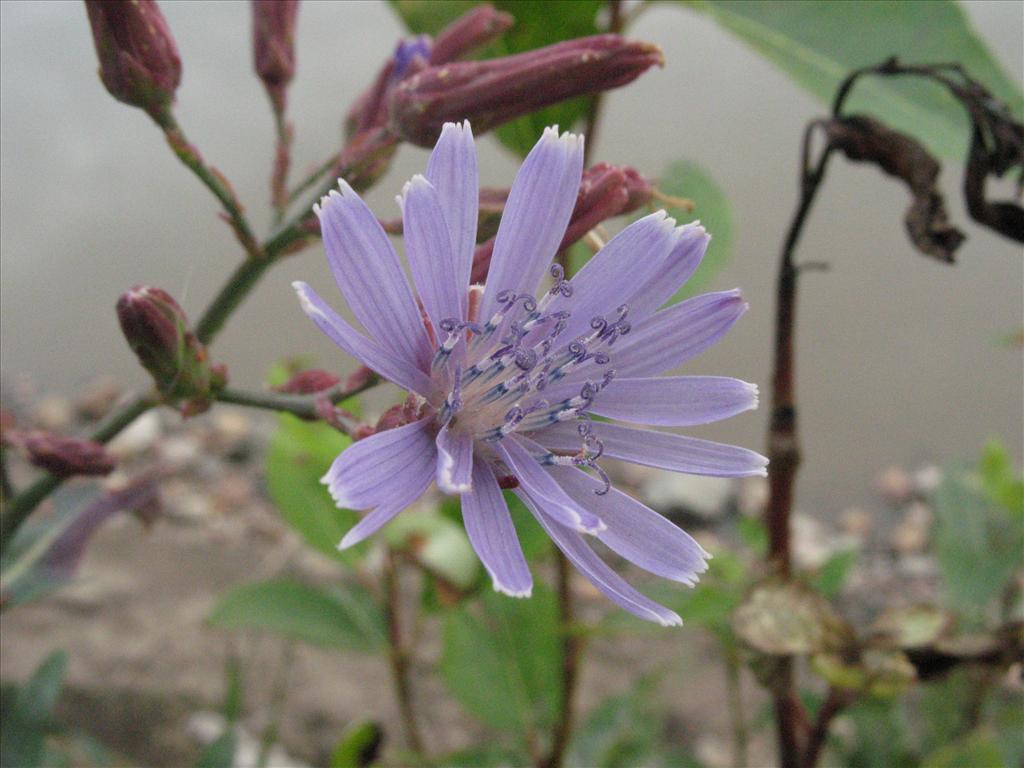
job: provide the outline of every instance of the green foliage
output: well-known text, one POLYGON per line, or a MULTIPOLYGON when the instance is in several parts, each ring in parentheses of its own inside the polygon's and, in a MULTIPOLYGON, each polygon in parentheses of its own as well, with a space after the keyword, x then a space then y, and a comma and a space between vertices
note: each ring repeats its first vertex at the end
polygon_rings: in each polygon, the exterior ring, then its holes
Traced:
POLYGON ((397 550, 408 550, 431 572, 440 576, 460 589, 467 589, 473 585, 480 570, 480 564, 461 524, 452 521, 450 511, 446 514, 442 508, 440 512, 436 510, 418 510, 414 512, 401 514, 385 527, 384 535, 390 546, 397 550))
POLYGON ((964 768, 968 766, 982 768, 997 768, 1006 764, 994 736, 986 730, 978 730, 955 742, 942 747, 926 757, 922 764, 922 768, 964 768))
POLYGON ((46 738, 54 729, 52 714, 66 674, 67 658, 64 651, 56 651, 49 655, 20 689, 5 696, 3 716, 0 720, 0 765, 33 768, 42 764, 46 738))
POLYGON ((841 746, 839 750, 843 758, 843 763, 851 768, 917 768, 919 762, 906 742, 906 723, 898 701, 868 698, 862 700, 847 711, 846 716, 853 722, 854 734, 849 743, 841 746))
POLYGON ((232 768, 237 744, 237 736, 235 730, 229 726, 222 734, 202 751, 196 763, 196 768, 232 768))
MULTIPOLYGON (((708 15, 791 77, 796 83, 829 104, 839 83, 855 68, 872 65, 896 54, 906 63, 959 62, 974 77, 987 86, 996 97, 1006 100, 1019 117, 1024 109, 1020 87, 1009 77, 975 34, 961 8, 953 1, 865 3, 846 0, 838 2, 718 0, 697 0, 688 4, 708 15)), ((871 78, 858 84, 847 106, 849 112, 870 112, 894 128, 915 135, 938 154, 950 158, 964 157, 969 143, 968 124, 962 109, 942 87, 914 78, 871 78)))
POLYGON ((811 581, 811 586, 829 600, 836 598, 840 593, 852 567, 856 562, 858 554, 856 550, 851 549, 834 553, 822 565, 811 581))
POLYGON ((667 302, 671 304, 709 289, 714 278, 726 264, 731 252, 734 228, 732 214, 726 195, 704 168, 688 160, 676 160, 669 165, 658 180, 658 188, 667 195, 690 199, 695 203, 692 211, 670 206, 666 210, 681 224, 698 218, 712 238, 701 265, 687 283, 667 302))
POLYGON ((933 505, 936 513, 935 552, 943 578, 948 605, 971 622, 980 623, 991 611, 991 604, 1001 595, 1014 571, 1024 560, 1024 518, 1016 506, 1018 487, 1004 450, 994 443, 987 448, 976 475, 954 467, 947 470, 943 482, 934 494, 933 505))
POLYGON ((1024 524, 1024 476, 1014 472, 1011 458, 1005 446, 995 438, 987 444, 977 467, 983 490, 990 500, 1004 508, 1016 522, 1024 524))
POLYGON ((315 549, 349 564, 357 562, 365 548, 357 546, 342 553, 336 549, 344 534, 360 519, 356 512, 337 508, 320 480, 338 454, 351 444, 351 439, 322 422, 307 422, 288 414, 279 414, 279 427, 271 439, 266 458, 266 480, 269 494, 284 520, 291 526, 315 549))
POLYGON ((207 619, 211 625, 223 629, 251 629, 268 631, 292 639, 318 646, 368 652, 380 651, 386 644, 386 622, 381 610, 368 593, 352 584, 343 591, 327 592, 289 579, 253 583, 236 588, 222 597, 207 619))
MULTIPOLYGON (((576 0, 569 2, 552 3, 547 0, 493 0, 490 4, 515 16, 516 24, 498 40, 483 50, 487 58, 519 53, 565 40, 599 33, 595 19, 602 5, 601 0, 576 0)), ((562 130, 568 130, 587 113, 593 97, 578 97, 516 119, 496 129, 496 135, 503 145, 524 157, 537 141, 546 126, 558 124, 562 130)), ((410 32, 434 34, 476 4, 471 2, 422 2, 418 0, 391 0, 391 4, 410 32)))
POLYGON ((383 736, 382 728, 374 721, 359 721, 348 726, 332 752, 330 763, 330 768, 362 768, 368 765, 373 761, 381 743, 383 736))
POLYGON ((468 712, 494 728, 524 736, 552 724, 559 702, 559 687, 553 683, 559 678, 561 666, 561 649, 555 597, 550 590, 536 584, 531 599, 515 599, 487 590, 479 602, 465 603, 448 615, 444 622, 441 674, 449 689, 468 712))
POLYGON ((505 491, 504 495, 525 557, 531 563, 546 557, 552 550, 551 540, 517 496, 512 491, 505 491))
POLYGON ((638 765, 650 765, 650 758, 657 745, 659 723, 651 701, 652 680, 643 678, 633 689, 625 693, 608 698, 592 710, 576 731, 570 744, 566 759, 566 765, 583 768, 625 768, 638 765))

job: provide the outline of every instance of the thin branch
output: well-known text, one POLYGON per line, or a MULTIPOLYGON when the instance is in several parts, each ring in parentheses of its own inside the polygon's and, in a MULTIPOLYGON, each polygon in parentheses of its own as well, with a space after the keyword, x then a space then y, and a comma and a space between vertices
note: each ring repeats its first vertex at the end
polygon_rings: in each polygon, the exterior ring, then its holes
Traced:
POLYGON ((384 566, 385 604, 389 633, 389 658, 396 695, 407 742, 410 748, 421 757, 425 754, 424 743, 418 723, 412 695, 409 652, 405 647, 402 637, 399 574, 398 562, 393 552, 389 548, 384 566))
POLYGON ((285 118, 284 114, 275 109, 275 121, 276 139, 275 158, 271 183, 272 202, 275 210, 274 217, 274 226, 279 225, 283 220, 287 212, 289 201, 287 182, 291 159, 290 153, 293 136, 293 127, 285 118))
POLYGON ((557 720, 553 728, 551 749, 548 755, 540 764, 540 768, 561 768, 572 732, 574 715, 575 693, 577 685, 582 638, 573 630, 574 612, 571 589, 572 569, 566 557, 560 550, 556 550, 555 556, 556 570, 556 584, 562 652, 562 665, 560 683, 560 704, 557 720))

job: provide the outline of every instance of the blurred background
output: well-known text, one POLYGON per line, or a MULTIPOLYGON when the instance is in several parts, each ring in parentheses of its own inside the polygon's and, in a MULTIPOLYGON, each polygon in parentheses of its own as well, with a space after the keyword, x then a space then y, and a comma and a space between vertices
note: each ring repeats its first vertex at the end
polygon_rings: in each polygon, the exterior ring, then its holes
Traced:
MULTIPOLYGON (((1024 371, 1019 343, 1007 343, 1024 323, 1024 267, 1019 246, 973 224, 963 207, 959 164, 947 161, 940 181, 953 221, 968 235, 954 266, 924 258, 908 243, 903 222, 908 193, 872 166, 834 162, 798 252, 798 261, 826 261, 830 269, 804 275, 798 304, 797 373, 804 461, 796 488, 804 562, 820 565, 842 548, 838 538, 882 532, 881 554, 863 566, 854 611, 869 614, 895 595, 910 601, 935 594, 935 568, 923 555, 929 522, 911 504, 939 466, 975 459, 989 438, 1000 438, 1014 467, 1024 451, 1024 371)), ((68 649, 70 683, 59 716, 142 764, 178 766, 220 727, 212 714, 231 684, 231 664, 244 658, 253 732, 273 722, 282 684, 289 692, 284 738, 307 762, 319 764, 343 726, 366 716, 398 721, 385 664, 252 634, 224 636, 204 625, 216 597, 231 586, 288 571, 318 585, 335 583, 338 568, 286 531, 265 493, 261 461, 275 417, 220 407, 184 430, 170 411, 146 420, 116 447, 127 458, 149 450, 189 471, 164 487, 173 522, 142 536, 133 520, 114 521, 95 538, 76 583, 49 600, 4 616, 0 650, 4 680, 25 680, 53 648, 68 649)), ((195 317, 242 257, 212 198, 181 168, 146 115, 114 101, 101 86, 84 6, 77 2, 0 3, 0 357, 4 404, 60 430, 102 376, 132 390, 147 383, 117 324, 113 303, 133 283, 162 286, 195 317)), ((763 403, 769 395, 775 280, 780 245, 796 201, 800 140, 805 124, 827 108, 705 15, 653 3, 627 34, 662 46, 666 65, 607 95, 592 160, 629 165, 654 178, 681 159, 696 163, 724 194, 730 255, 701 289, 742 288, 751 309, 724 341, 688 364, 686 373, 736 376, 760 384, 763 403)), ((184 64, 175 113, 192 141, 230 180, 261 234, 270 230, 269 182, 274 144, 273 119, 253 70, 248 3, 162 2, 184 64)), ((295 126, 292 180, 299 179, 341 145, 341 116, 407 31, 388 4, 306 2, 298 15, 298 73, 290 89, 288 114, 295 126)), ((715 643, 686 629, 681 636, 638 634, 596 640, 581 686, 581 710, 631 687, 642 674, 661 681, 672 736, 697 747, 703 766, 729 765, 729 715, 715 643)), ((275 362, 302 354, 341 374, 354 368, 301 314, 289 283, 300 278, 333 298, 333 284, 319 244, 277 264, 236 314, 214 346, 214 358, 230 367, 232 384, 260 390, 275 362)), ((434 674, 442 656, 439 632, 427 628, 419 639, 422 715, 438 752, 486 740, 487 730, 462 715, 434 674)), ((963 2, 969 21, 1013 80, 1024 72, 1024 2, 963 2)), ((736 543, 701 517, 728 496, 731 511, 751 515, 764 500, 764 485, 714 486, 680 484, 660 488, 664 498, 692 499, 681 519, 736 543)), ((427 151, 404 144, 388 173, 366 197, 382 218, 399 215, 393 196, 426 163, 427 151)), ((762 409, 722 423, 687 430, 688 434, 764 450, 768 410, 762 409)), ((750 765, 772 764, 773 748, 763 694, 745 672, 739 689, 755 722, 750 765)), ((490 135, 478 140, 482 184, 507 187, 520 162, 490 135)), ((628 477, 654 503, 659 488, 640 475, 628 477)), ((57 499, 58 511, 81 501, 73 492, 57 499)), ((385 406, 393 390, 368 402, 371 410, 385 406)), ((271 765, 292 765, 282 752, 271 765)))

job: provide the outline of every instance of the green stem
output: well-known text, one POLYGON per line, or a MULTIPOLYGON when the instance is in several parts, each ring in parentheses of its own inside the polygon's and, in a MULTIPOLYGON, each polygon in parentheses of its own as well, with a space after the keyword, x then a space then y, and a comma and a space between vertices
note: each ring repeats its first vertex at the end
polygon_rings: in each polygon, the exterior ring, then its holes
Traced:
POLYGON ((572 732, 573 724, 575 691, 577 686, 582 638, 574 630, 574 610, 571 588, 572 569, 565 555, 560 551, 556 551, 556 584, 562 647, 561 694, 558 718, 553 729, 551 750, 540 764, 541 768, 561 768, 572 732))
POLYGON ((414 706, 410 670, 410 654, 402 639, 401 618, 401 600, 399 580, 399 565, 394 552, 389 549, 386 556, 384 572, 386 611, 389 633, 389 658, 397 700, 408 746, 420 758, 425 757, 425 747, 416 716, 416 711, 414 706))
MULTIPOLYGON (((38 504, 60 486, 64 479, 47 472, 26 489, 13 498, 0 517, 0 552, 4 551, 18 530, 38 504)), ((109 441, 138 417, 158 403, 150 394, 137 397, 115 412, 88 437, 95 442, 105 443, 109 441)))
POLYGON ((289 205, 293 203, 300 197, 315 186, 323 176, 330 172, 332 168, 337 167, 339 160, 339 154, 334 154, 314 170, 288 194, 287 202, 289 205))
POLYGON ((211 343, 228 318, 256 285, 264 273, 273 263, 267 249, 268 258, 244 260, 235 270, 200 318, 196 325, 196 337, 204 344, 211 343))
POLYGON ((223 207, 229 223, 247 254, 254 260, 262 257, 260 246, 244 214, 242 206, 226 179, 214 169, 206 165, 200 154, 190 143, 174 117, 168 112, 159 122, 165 133, 169 146, 182 163, 192 171, 220 202, 223 207))
POLYGON ((289 200, 287 188, 287 181, 290 164, 290 152, 292 140, 292 128, 287 122, 283 113, 275 110, 275 125, 277 141, 275 153, 274 166, 271 183, 272 200, 274 208, 274 226, 279 225, 283 220, 286 214, 289 200))

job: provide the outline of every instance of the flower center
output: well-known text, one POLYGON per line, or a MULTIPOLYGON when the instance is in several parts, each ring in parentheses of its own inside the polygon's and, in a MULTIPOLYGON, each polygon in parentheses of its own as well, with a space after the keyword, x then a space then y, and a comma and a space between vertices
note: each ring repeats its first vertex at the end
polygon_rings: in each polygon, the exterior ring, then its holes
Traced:
POLYGON ((499 441, 514 432, 526 433, 563 421, 578 420, 581 448, 573 457, 547 453, 536 458, 543 463, 588 468, 596 472, 605 484, 599 493, 606 493, 610 485, 606 473, 595 463, 604 450, 600 440, 593 435, 587 411, 600 391, 614 379, 610 350, 618 338, 629 333, 628 304, 617 307, 613 318, 598 316, 591 319, 588 332, 566 342, 562 337, 572 313, 563 309, 547 311, 556 296, 571 299, 572 287, 560 265, 552 265, 553 286, 538 303, 533 296, 503 290, 497 297, 500 307, 485 324, 455 319, 444 319, 439 325, 446 338, 440 343, 432 363, 432 376, 445 397, 437 406, 437 424, 469 430, 477 441, 484 443, 499 441), (565 387, 552 387, 585 366, 595 367, 596 379, 586 378, 575 395, 565 396, 565 387), (558 400, 550 398, 552 390, 563 394, 558 400))

